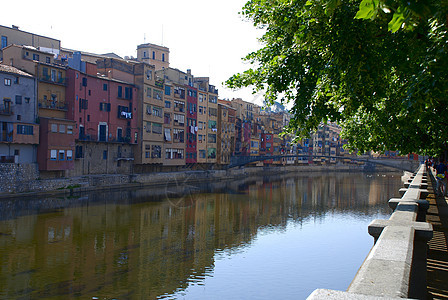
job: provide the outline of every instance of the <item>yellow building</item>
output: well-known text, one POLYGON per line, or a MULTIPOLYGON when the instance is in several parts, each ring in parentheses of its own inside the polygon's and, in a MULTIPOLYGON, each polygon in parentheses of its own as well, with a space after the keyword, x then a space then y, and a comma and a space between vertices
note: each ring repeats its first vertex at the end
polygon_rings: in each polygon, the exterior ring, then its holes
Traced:
POLYGON ((155 70, 157 71, 169 68, 169 48, 162 46, 149 43, 145 43, 147 44, 142 44, 137 46, 137 60, 143 62, 150 64, 155 66, 155 70))

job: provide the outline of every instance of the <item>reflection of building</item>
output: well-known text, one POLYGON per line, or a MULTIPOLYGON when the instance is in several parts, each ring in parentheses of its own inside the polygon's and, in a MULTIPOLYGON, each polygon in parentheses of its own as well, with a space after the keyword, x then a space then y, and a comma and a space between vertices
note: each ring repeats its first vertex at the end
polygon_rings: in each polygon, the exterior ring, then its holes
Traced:
MULTIPOLYGON (((13 218, 15 212, 0 208, 0 225, 2 252, 0 259, 0 290, 6 299, 24 298, 90 297, 107 298, 126 298, 132 290, 132 298, 156 298, 161 295, 169 295, 186 288, 191 280, 202 280, 213 266, 216 251, 239 249, 251 243, 261 228, 284 229, 292 222, 299 224, 313 218, 323 218, 336 212, 344 214, 368 214, 371 206, 393 197, 401 185, 399 177, 392 181, 390 177, 367 177, 346 173, 321 174, 315 173, 304 176, 286 176, 278 179, 248 178, 244 181, 218 182, 209 184, 218 189, 215 194, 202 193, 185 196, 179 188, 181 198, 167 198, 165 189, 130 190, 93 193, 85 195, 86 199, 60 198, 36 199, 16 199, 15 205, 30 213, 49 212, 13 218), (237 193, 222 193, 234 189, 237 193), (66 205, 64 211, 55 209, 66 205), (80 205, 71 207, 77 200, 80 205)), ((376 215, 380 207, 388 208, 382 204, 370 210, 376 215)))

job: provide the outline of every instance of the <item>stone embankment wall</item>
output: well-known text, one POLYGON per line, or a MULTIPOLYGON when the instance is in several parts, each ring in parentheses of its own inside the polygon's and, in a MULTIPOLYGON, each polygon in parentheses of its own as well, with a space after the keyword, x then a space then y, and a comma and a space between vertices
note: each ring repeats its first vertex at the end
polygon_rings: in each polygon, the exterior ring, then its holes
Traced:
MULTIPOLYGON (((94 190, 129 187, 139 187, 159 185, 163 185, 170 183, 181 185, 190 182, 244 178, 253 176, 282 174, 296 172, 340 172, 363 171, 363 165, 346 165, 342 164, 332 165, 281 166, 269 167, 246 167, 237 169, 223 170, 214 170, 169 172, 122 175, 105 174, 53 179, 40 179, 37 165, 0 164, 0 198, 30 195, 37 193, 61 193, 61 194, 94 190)), ((393 171, 394 169, 383 167, 380 171, 393 171)))

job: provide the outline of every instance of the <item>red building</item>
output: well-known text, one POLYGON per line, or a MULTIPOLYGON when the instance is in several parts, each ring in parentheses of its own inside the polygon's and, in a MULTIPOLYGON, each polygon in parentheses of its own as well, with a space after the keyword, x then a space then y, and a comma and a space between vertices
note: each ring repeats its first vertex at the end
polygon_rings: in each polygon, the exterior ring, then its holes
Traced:
POLYGON ((187 89, 187 105, 186 114, 187 118, 186 151, 186 164, 193 163, 197 163, 197 132, 198 128, 197 119, 197 114, 198 96, 197 89, 189 86, 187 89))
MULTIPOLYGON (((37 161, 39 166, 39 170, 44 171, 51 171, 62 172, 68 170, 73 169, 74 165, 75 135, 74 136, 75 122, 69 120, 61 119, 40 117, 40 126, 39 130, 40 140, 37 153, 37 161)), ((59 175, 63 176, 66 174, 62 173, 59 175)))
POLYGON ((137 104, 136 96, 137 94, 137 88, 132 84, 104 77, 100 77, 89 75, 73 69, 68 69, 67 72, 68 83, 67 88, 67 100, 69 101, 68 112, 68 119, 75 120, 77 124, 76 136, 80 140, 106 142, 123 142, 132 144, 136 144, 138 140, 138 131, 136 114, 137 104))

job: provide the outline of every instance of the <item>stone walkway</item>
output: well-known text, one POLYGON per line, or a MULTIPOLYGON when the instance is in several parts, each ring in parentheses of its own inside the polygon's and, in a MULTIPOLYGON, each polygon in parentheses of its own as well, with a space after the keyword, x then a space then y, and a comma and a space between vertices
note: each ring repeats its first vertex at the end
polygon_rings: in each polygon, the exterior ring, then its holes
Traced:
POLYGON ((427 213, 427 222, 430 222, 433 226, 434 231, 432 240, 428 242, 429 248, 427 262, 427 276, 428 292, 427 299, 448 299, 448 226, 448 197, 436 196, 434 192, 435 183, 433 178, 432 182, 428 182, 428 189, 430 193, 427 199, 431 204, 427 213))

